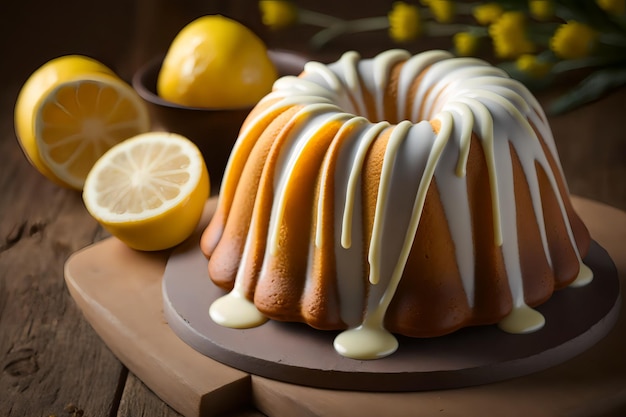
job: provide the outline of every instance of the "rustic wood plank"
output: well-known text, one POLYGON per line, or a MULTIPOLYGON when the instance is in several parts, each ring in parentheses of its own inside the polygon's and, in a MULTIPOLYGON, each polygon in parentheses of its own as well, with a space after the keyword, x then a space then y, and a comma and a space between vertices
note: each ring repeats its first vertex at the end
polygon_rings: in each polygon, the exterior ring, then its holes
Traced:
MULTIPOLYGON (((70 405, 90 416, 108 416, 111 412, 123 369, 121 365, 86 322, 65 288, 63 277, 63 264, 70 254, 102 236, 99 228, 83 207, 79 193, 58 187, 45 179, 28 164, 21 152, 13 135, 12 119, 3 116, 0 128, 0 197, 0 349, 0 416, 70 416, 65 409, 70 405)), ((1 114, 13 114, 4 101, 1 114)))
MULTIPOLYGON (((386 411, 394 415, 428 415, 439 412, 443 403, 448 413, 480 415, 496 406, 505 411, 513 407, 523 410, 522 414, 553 416, 571 409, 584 410, 580 415, 593 415, 600 401, 604 410, 618 415, 626 406, 624 394, 626 385, 625 362, 617 360, 624 350, 626 320, 622 317, 610 334, 579 356, 557 366, 523 377, 469 388, 407 393, 358 393, 346 391, 317 389, 252 376, 252 404, 270 416, 313 415, 327 416, 382 415, 386 411), (406 409, 411 414, 402 414, 406 409)), ((210 380, 226 384, 240 393, 241 402, 228 404, 244 405, 249 394, 247 386, 237 386, 217 376, 224 366, 198 354, 178 339, 162 320, 162 301, 153 287, 155 281, 160 279, 165 265, 161 256, 148 256, 130 250, 112 238, 79 252, 67 264, 68 285, 85 314, 106 342, 131 369, 138 369, 137 374, 167 402, 178 401, 185 399, 186 406, 197 402, 198 394, 204 393, 206 388, 222 397, 229 395, 225 386, 216 390, 210 380), (152 374, 161 364, 168 364, 156 376, 152 374), (142 368, 135 362, 145 362, 142 368)), ((593 237, 611 253, 623 281, 626 265, 622 244, 626 237, 626 213, 594 201, 574 198, 574 207, 588 225, 593 237)), ((211 408, 188 407, 185 416, 214 415, 211 408)), ((135 400, 136 411, 149 409, 135 400)), ((621 293, 626 299, 626 287, 621 293)))
MULTIPOLYGON (((118 417, 183 417, 178 413, 170 407, 156 395, 138 378, 134 374, 129 373, 121 400, 119 409, 116 415, 118 417)), ((251 409, 243 409, 226 414, 221 415, 221 417, 267 417, 259 411, 251 409)))
MULTIPOLYGON (((121 400, 118 412, 116 417, 183 417, 178 413, 167 405, 133 374, 129 373, 126 385, 121 400), (141 410, 141 414, 136 413, 141 410)), ((224 414, 220 417, 265 417, 265 415, 256 410, 244 408, 227 414, 224 414)))
POLYGON ((188 416, 216 416, 224 412, 234 410, 249 404, 250 381, 248 374, 207 359, 182 341, 170 329, 162 312, 161 279, 166 263, 167 253, 144 253, 132 250, 116 239, 108 239, 75 253, 66 263, 65 278, 70 293, 91 325, 121 361, 161 398, 182 414, 188 416))
POLYGON ((116 417, 183 417, 171 408, 142 383, 140 379, 133 374, 129 373, 121 400, 118 412, 116 417))

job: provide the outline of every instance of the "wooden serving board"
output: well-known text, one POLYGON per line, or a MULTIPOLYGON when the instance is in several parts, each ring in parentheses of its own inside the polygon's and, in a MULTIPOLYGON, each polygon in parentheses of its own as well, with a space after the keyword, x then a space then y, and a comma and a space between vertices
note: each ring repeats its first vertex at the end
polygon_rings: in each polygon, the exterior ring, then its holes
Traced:
MULTIPOLYGON (((584 353, 557 366, 529 375, 500 382, 464 388, 430 391, 391 393, 376 393, 322 389, 290 384, 249 374, 229 367, 202 355, 179 339, 170 328, 163 315, 162 278, 170 252, 146 253, 131 250, 113 237, 74 253, 65 264, 65 277, 70 293, 92 326, 117 357, 163 400, 186 417, 209 416, 231 413, 236 416, 237 410, 250 405, 268 416, 433 416, 481 416, 490 413, 511 416, 601 416, 626 415, 626 313, 622 307, 616 325, 606 337, 584 353)), ((626 301, 626 213, 605 205, 581 198, 574 198, 574 205, 596 241, 607 250, 616 265, 620 277, 622 297, 626 301)), ((215 201, 209 200, 200 228, 207 223, 214 209, 215 201)))

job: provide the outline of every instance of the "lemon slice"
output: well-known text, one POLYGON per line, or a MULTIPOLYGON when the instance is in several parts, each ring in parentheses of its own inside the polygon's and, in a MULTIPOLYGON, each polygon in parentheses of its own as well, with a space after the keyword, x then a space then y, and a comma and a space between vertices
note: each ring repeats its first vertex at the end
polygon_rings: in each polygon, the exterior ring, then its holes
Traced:
POLYGON ((20 91, 15 110, 15 124, 18 140, 29 160, 42 174, 60 185, 82 190, 85 178, 96 160, 108 149, 121 141, 151 129, 147 107, 134 90, 104 65, 90 58, 78 55, 68 55, 49 61, 31 75, 20 91))
POLYGON ((132 248, 147 251, 167 249, 180 243, 190 236, 199 221, 210 190, 208 171, 201 153, 191 141, 180 135, 164 132, 151 132, 138 135, 112 147, 94 164, 86 179, 83 191, 83 200, 90 214, 109 232, 132 248))

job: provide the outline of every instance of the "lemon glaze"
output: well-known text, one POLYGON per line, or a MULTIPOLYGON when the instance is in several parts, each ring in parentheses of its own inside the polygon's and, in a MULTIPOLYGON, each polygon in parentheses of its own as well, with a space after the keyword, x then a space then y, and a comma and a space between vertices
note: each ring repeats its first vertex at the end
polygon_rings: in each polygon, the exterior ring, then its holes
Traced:
MULTIPOLYGON (((536 166, 542 167, 555 194, 567 231, 567 237, 580 265, 580 271, 572 286, 583 285, 592 279, 592 271, 583 264, 557 183, 557 176, 562 177, 555 144, 543 110, 526 88, 501 70, 475 58, 455 58, 447 52, 431 51, 412 56, 405 50, 390 50, 370 60, 361 60, 356 52, 348 52, 335 64, 307 63, 302 77, 283 77, 275 83, 274 90, 261 101, 271 103, 243 128, 226 170, 225 179, 232 173, 234 156, 252 139, 258 123, 285 108, 302 105, 293 117, 300 122, 288 134, 279 155, 267 170, 273 177, 273 196, 267 234, 268 243, 263 257, 259 281, 269 278, 265 270, 268 260, 280 251, 280 233, 290 197, 286 190, 297 176, 298 164, 319 139, 318 132, 338 123, 342 125, 335 136, 343 140, 332 174, 323 169, 319 195, 315 206, 316 228, 311 245, 318 248, 325 244, 321 226, 326 221, 333 222, 336 270, 342 320, 350 327, 336 337, 334 347, 341 355, 357 359, 375 359, 391 354, 398 346, 395 337, 384 328, 385 315, 400 283, 423 210, 428 188, 436 180, 455 251, 456 261, 468 305, 474 307, 476 289, 474 239, 465 177, 472 133, 480 138, 486 164, 491 195, 494 244, 501 248, 508 285, 513 302, 512 311, 500 323, 500 328, 506 332, 525 333, 540 329, 546 321, 540 313, 526 305, 519 252, 511 148, 524 150, 517 154, 527 181, 544 254, 549 265, 554 264, 549 249, 536 166), (392 129, 384 156, 370 241, 364 242, 362 215, 356 208, 361 202, 360 184, 365 156, 377 137, 388 129, 392 129), (397 123, 385 121, 384 93, 393 68, 400 63, 396 101, 397 123), (324 210, 327 175, 338 185, 333 189, 333 213, 324 210), (363 89, 374 93, 374 123, 361 115, 368 114, 363 89), (558 165, 556 173, 550 166, 538 135, 558 165), (409 92, 418 76, 420 81, 411 104, 409 92), (362 254, 367 247, 368 272, 363 271, 362 254), (365 289, 358 278, 366 272, 370 285, 365 289), (365 306, 362 301, 364 291, 368 294, 365 306)), ((239 268, 232 293, 212 304, 210 316, 219 324, 229 327, 252 327, 262 322, 253 302, 246 299, 241 283, 244 271, 239 268), (249 304, 243 309, 229 304, 242 302, 249 304)), ((241 264, 251 256, 256 224, 251 222, 244 246, 241 264)), ((224 181, 221 194, 229 194, 229 183, 224 181)), ((219 204, 226 205, 233 200, 222 196, 219 204)))

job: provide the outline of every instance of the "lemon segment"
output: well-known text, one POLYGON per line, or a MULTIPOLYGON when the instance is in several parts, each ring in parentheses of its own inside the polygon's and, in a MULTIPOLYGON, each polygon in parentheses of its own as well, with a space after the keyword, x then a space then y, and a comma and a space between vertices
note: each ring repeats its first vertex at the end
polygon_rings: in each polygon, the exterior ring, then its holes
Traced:
POLYGON ((91 215, 109 232, 132 248, 145 251, 163 250, 177 245, 190 236, 200 220, 210 189, 209 176, 202 154, 192 142, 180 135, 163 132, 151 132, 138 135, 111 148, 96 162, 86 179, 83 194, 84 203, 91 215))
POLYGON ((210 15, 198 18, 183 28, 174 39, 169 48, 159 73, 157 84, 157 92, 163 99, 185 106, 208 108, 234 108, 252 106, 270 91, 277 76, 276 68, 268 56, 266 47, 262 40, 248 28, 237 21, 218 15, 210 15))
POLYGON ((49 61, 32 74, 20 90, 15 109, 15 127, 18 140, 29 161, 44 175, 59 185, 82 190, 86 175, 97 159, 112 146, 132 136, 150 130, 150 122, 147 108, 135 91, 108 68, 99 62, 85 56, 69 55, 49 61))

